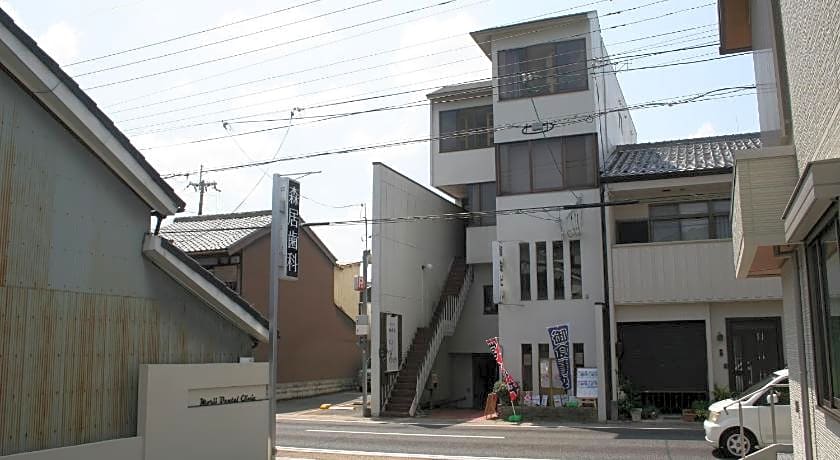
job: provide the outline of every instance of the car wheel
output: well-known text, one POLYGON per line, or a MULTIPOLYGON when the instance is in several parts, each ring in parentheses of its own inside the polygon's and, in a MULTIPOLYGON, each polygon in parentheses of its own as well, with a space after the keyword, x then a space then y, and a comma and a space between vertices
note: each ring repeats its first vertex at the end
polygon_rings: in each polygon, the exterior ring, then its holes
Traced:
POLYGON ((744 428, 744 439, 742 440, 739 427, 734 427, 727 430, 721 435, 720 442, 721 451, 730 457, 741 457, 746 449, 746 454, 750 453, 755 449, 757 442, 755 437, 752 432, 744 428))

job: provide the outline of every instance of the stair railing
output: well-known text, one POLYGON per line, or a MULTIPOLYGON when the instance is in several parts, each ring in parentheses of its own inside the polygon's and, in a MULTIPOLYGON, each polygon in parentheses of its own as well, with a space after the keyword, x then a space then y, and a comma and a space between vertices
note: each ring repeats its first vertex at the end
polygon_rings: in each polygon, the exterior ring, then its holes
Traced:
POLYGON ((414 416, 420 401, 423 395, 424 389, 445 334, 444 329, 447 321, 457 322, 463 309, 473 278, 472 268, 467 264, 463 281, 457 295, 449 295, 444 299, 442 308, 438 308, 433 317, 430 327, 431 335, 426 352, 419 368, 414 397, 409 410, 409 415, 414 416))

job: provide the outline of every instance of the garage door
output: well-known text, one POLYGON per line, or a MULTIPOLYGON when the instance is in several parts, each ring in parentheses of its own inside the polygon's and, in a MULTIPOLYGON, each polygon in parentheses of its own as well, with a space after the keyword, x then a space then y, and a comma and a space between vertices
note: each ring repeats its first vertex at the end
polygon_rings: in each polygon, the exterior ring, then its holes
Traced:
POLYGON ((705 323, 701 321, 681 321, 672 322, 619 323, 617 327, 619 367, 622 376, 630 380, 639 392, 704 392, 708 390, 705 323))

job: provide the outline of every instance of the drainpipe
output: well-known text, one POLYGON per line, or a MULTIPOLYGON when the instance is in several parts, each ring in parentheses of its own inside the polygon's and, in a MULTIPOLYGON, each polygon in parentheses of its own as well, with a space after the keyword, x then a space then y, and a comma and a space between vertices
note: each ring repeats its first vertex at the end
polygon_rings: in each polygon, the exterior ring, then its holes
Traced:
POLYGON ((794 298, 797 303, 796 308, 797 308, 795 325, 798 337, 797 344, 797 352, 800 358, 800 398, 802 402, 803 432, 804 440, 805 456, 806 460, 813 460, 813 452, 811 428, 811 414, 809 400, 809 387, 806 360, 805 347, 804 324, 803 317, 804 311, 803 306, 800 271, 801 267, 800 261, 797 249, 783 251, 774 246, 774 255, 793 261, 796 275, 794 282, 794 298))
POLYGON ((612 419, 612 353, 611 324, 610 308, 609 275, 606 217, 605 194, 605 186, 601 182, 599 186, 600 202, 601 235, 602 241, 603 293, 604 301, 602 304, 602 318, 604 362, 604 371, 606 414, 608 419, 612 419))
POLYGON ((163 216, 159 213, 156 211, 152 211, 152 216, 156 218, 156 222, 154 231, 154 235, 158 235, 160 230, 161 225, 163 218, 163 216))

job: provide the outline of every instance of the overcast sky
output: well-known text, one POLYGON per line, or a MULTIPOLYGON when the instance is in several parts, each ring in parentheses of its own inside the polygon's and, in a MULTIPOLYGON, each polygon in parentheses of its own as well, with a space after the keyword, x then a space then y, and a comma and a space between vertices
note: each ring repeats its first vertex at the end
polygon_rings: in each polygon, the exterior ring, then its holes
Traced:
MULTIPOLYGON (((432 87, 490 77, 490 63, 467 33, 527 19, 597 9, 609 53, 638 54, 715 43, 717 39, 716 2, 700 0, 568 0, 457 0, 435 7, 444 0, 251 0, 235 2, 212 0, 0 0, 1 6, 85 88, 136 78, 132 80, 87 91, 162 174, 197 170, 201 164, 209 168, 266 159, 429 136, 428 106, 370 113, 315 123, 304 117, 351 112, 424 100, 432 87), (70 64, 266 14, 260 18, 75 66, 70 64), (308 108, 319 104, 410 90, 417 92, 347 104, 308 108), (273 122, 232 123, 227 132, 221 121, 248 116, 273 122), (695 6, 699 8, 653 20, 611 28, 695 6), (282 128, 294 107, 300 126, 282 128), (266 128, 280 128, 253 135, 226 136, 266 128), (174 144, 215 137, 220 140, 167 147, 174 144), (134 64, 82 76, 77 75, 130 63, 134 64), (657 37, 650 36, 689 28, 694 30, 657 37), (272 14, 266 13, 301 4, 307 5, 272 14), (205 45, 245 34, 252 36, 205 45), (639 7, 616 15, 608 13, 639 7)), ((204 214, 270 209, 271 173, 323 171, 302 179, 302 216, 309 222, 358 218, 371 197, 371 162, 381 161, 421 183, 429 183, 429 144, 417 144, 311 159, 280 162, 270 166, 207 174, 205 179, 217 181, 220 192, 212 191, 206 197, 204 214)), ((745 96, 632 112, 640 142, 754 131, 758 129, 755 96, 745 96)), ((754 83, 751 56, 739 56, 701 63, 617 74, 629 104, 754 83)), ((340 261, 358 260, 363 246, 363 226, 316 229, 340 261)), ((625 60, 624 68, 718 57, 717 46, 625 60)), ((198 195, 186 185, 197 176, 171 178, 169 182, 187 203, 187 214, 197 213, 198 195)))

